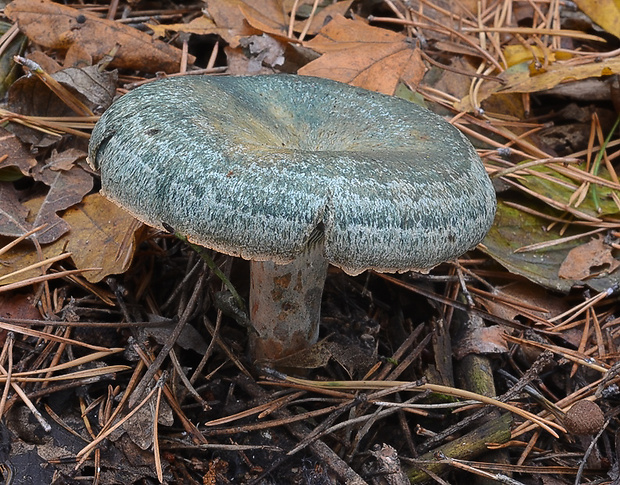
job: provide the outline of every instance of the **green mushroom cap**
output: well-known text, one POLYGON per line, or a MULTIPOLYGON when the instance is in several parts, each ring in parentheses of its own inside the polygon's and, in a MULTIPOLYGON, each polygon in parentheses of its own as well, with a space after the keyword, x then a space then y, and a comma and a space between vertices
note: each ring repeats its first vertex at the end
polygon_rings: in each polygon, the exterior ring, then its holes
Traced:
POLYGON ((106 111, 94 128, 89 148, 89 160, 101 173, 103 194, 147 224, 156 227, 170 226, 196 243, 235 256, 253 260, 290 261, 306 248, 309 240, 320 230, 323 236, 325 258, 348 273, 357 274, 367 269, 388 272, 426 269, 456 257, 478 244, 491 226, 496 208, 495 192, 481 162, 470 142, 456 129, 434 113, 407 101, 324 79, 291 75, 242 77, 192 76, 166 79, 147 84, 123 96, 106 111))

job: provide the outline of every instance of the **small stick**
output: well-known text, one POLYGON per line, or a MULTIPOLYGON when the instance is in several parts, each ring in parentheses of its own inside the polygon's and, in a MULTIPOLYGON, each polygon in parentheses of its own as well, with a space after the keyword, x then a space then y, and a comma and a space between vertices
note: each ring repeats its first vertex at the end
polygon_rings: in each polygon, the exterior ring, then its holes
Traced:
POLYGON ((7 346, 3 350, 3 357, 6 349, 8 356, 8 371, 5 384, 0 402, 0 419, 4 414, 9 389, 12 383, 11 380, 13 364, 13 345, 15 338, 14 332, 8 332, 6 339, 7 346))
MULTIPOLYGON (((158 434, 158 422, 160 410, 162 390, 163 386, 157 385, 157 395, 154 414, 153 419, 153 450, 156 469, 159 482, 163 484, 163 472, 160 452, 158 434)), ((162 374, 162 380, 164 377, 162 374)))
POLYGON ((80 466, 82 461, 85 460, 89 453, 113 432, 125 423, 145 405, 151 398, 163 385, 168 375, 164 372, 156 385, 137 406, 122 419, 112 426, 99 434, 99 436, 76 454, 77 458, 84 458, 78 464, 78 468, 80 466))
POLYGON ((72 93, 49 74, 37 63, 21 56, 14 56, 14 61, 22 66, 32 73, 61 99, 65 104, 79 115, 88 116, 94 116, 94 113, 81 101, 72 93))
MULTIPOLYGON (((11 385, 15 391, 32 413, 44 430, 49 433, 52 429, 50 425, 36 408, 32 402, 21 388, 16 382, 11 382, 11 385)), ((5 368, 0 364, 0 373, 4 375, 8 379, 9 374, 5 368)))

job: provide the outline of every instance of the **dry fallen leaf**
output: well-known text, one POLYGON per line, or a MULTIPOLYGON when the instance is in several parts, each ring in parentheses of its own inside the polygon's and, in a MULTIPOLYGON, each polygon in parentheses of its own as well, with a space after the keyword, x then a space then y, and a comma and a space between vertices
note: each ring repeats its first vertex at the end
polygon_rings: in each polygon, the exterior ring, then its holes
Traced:
POLYGON ((64 86, 75 92, 79 93, 79 99, 83 101, 94 113, 101 113, 111 105, 116 94, 116 85, 118 77, 117 71, 101 71, 98 66, 87 66, 80 68, 69 68, 63 69, 55 73, 52 77, 64 86))
POLYGON ((326 6, 317 10, 310 20, 310 26, 307 26, 308 19, 299 20, 294 23, 294 32, 300 32, 307 31, 307 35, 316 35, 330 19, 336 16, 344 16, 347 12, 353 2, 352 0, 344 0, 326 6))
MULTIPOLYGON (((14 237, 18 237, 28 232, 31 226, 26 220, 29 212, 28 208, 24 207, 19 199, 19 194, 12 184, 7 182, 0 182, 0 235, 14 237)), ((5 265, 3 263, 0 268, 5 265)))
POLYGON ((207 7, 207 11, 216 24, 216 30, 209 32, 219 35, 233 48, 238 47, 240 38, 262 33, 249 26, 240 11, 240 6, 245 4, 242 0, 209 0, 207 7))
POLYGON ((78 161, 86 159, 87 154, 83 151, 76 148, 70 148, 62 152, 58 152, 54 149, 52 152, 50 157, 46 164, 51 170, 70 170, 78 161))
POLYGON ((0 127, 0 157, 5 157, 4 159, 0 159, 0 170, 10 167, 16 167, 22 175, 29 175, 30 170, 37 164, 36 160, 32 156, 29 151, 24 148, 21 142, 17 139, 15 135, 0 127))
MULTIPOLYGON (((32 294, 23 294, 19 293, 15 294, 9 294, 5 293, 0 295, 0 319, 6 318, 13 319, 39 319, 41 316, 36 304, 36 297, 32 294)), ((0 341, 4 341, 4 335, 0 332, 0 341)))
POLYGON ((93 177, 77 165, 67 171, 57 171, 45 168, 40 171, 34 170, 32 174, 35 180, 40 181, 49 186, 49 190, 39 207, 31 227, 37 227, 46 223, 48 225, 36 235, 38 240, 41 244, 48 244, 54 241, 71 229, 70 225, 63 219, 59 217, 57 213, 79 203, 83 198, 93 187, 93 177))
POLYGON ((18 24, 19 28, 35 43, 51 49, 56 49, 66 52, 67 58, 78 57, 71 54, 72 49, 84 50, 96 63, 118 46, 117 52, 109 66, 113 67, 135 69, 147 72, 175 72, 179 70, 181 57, 181 50, 153 38, 149 35, 127 25, 100 18, 88 12, 44 0, 14 0, 4 10, 6 16, 18 24))
MULTIPOLYGON (((496 77, 506 82, 502 85, 498 82, 490 81, 483 83, 477 97, 478 104, 495 93, 503 94, 510 93, 533 93, 548 90, 562 83, 567 83, 589 78, 596 78, 620 73, 620 57, 614 57, 597 62, 593 60, 585 64, 553 63, 548 66, 542 71, 533 75, 529 68, 529 63, 523 63, 513 66, 496 77)), ((468 95, 455 105, 456 109, 463 111, 471 111, 473 107, 472 101, 468 95)))
POLYGON ((535 59, 544 59, 547 55, 547 62, 556 62, 555 53, 548 50, 544 50, 537 46, 524 45, 518 44, 508 44, 501 49, 506 60, 507 66, 510 67, 525 62, 531 61, 535 59))
POLYGON ((617 0, 575 0, 575 2, 579 8, 595 22, 611 34, 617 37, 620 37, 620 2, 617 0))
POLYGON ((392 95, 401 81, 416 86, 425 73, 425 66, 415 45, 410 39, 401 34, 384 29, 370 26, 361 21, 346 19, 338 14, 325 26, 315 38, 303 44, 323 55, 300 69, 298 74, 327 78, 387 94, 392 95))
MULTIPOLYGON (((57 117, 74 115, 91 116, 95 113, 100 114, 112 104, 116 93, 117 71, 100 71, 98 66, 88 66, 83 68, 69 68, 57 70, 51 75, 39 76, 25 75, 12 84, 9 90, 9 106, 12 111, 20 114, 57 117)), ((23 62, 32 62, 29 58, 23 62)))
POLYGON ((256 35, 240 39, 241 46, 245 48, 249 54, 249 58, 247 58, 247 73, 257 73, 262 70, 263 66, 270 68, 274 68, 284 63, 284 46, 274 38, 266 34, 259 36, 256 35))
POLYGON ((614 258, 611 252, 612 248, 603 242, 602 238, 596 238, 571 250, 566 257, 559 269, 558 273, 560 278, 576 280, 584 280, 604 273, 609 274, 615 271, 620 265, 620 261, 614 258))
POLYGON ((128 269, 137 246, 137 242, 144 226, 125 211, 98 194, 92 194, 84 198, 83 202, 68 209, 64 214, 63 218, 71 227, 71 231, 66 237, 66 250, 72 253, 72 259, 78 269, 93 268, 102 268, 98 271, 89 271, 82 275, 90 282, 97 282, 111 274, 119 274, 124 272, 128 269))
POLYGON ((162 24, 146 23, 144 24, 152 30, 155 37, 165 37, 168 32, 185 33, 201 35, 205 35, 214 34, 224 36, 226 29, 218 29, 214 21, 209 18, 205 15, 192 20, 188 23, 162 24))
MULTIPOLYGON (((74 112, 38 78, 33 76, 23 76, 12 84, 8 91, 8 106, 9 110, 15 113, 26 115, 52 117, 75 116, 74 112)), ((20 129, 15 132, 26 144, 31 140, 21 138, 21 131, 24 129, 20 129)))
POLYGON ((288 14, 292 7, 292 2, 285 0, 256 0, 252 1, 246 1, 240 2, 239 9, 250 26, 262 32, 270 34, 279 37, 288 38, 289 18, 288 14))
MULTIPOLYGON (((0 278, 9 274, 40 262, 45 259, 57 257, 66 252, 64 248, 64 238, 61 238, 51 244, 41 246, 41 256, 30 241, 21 243, 2 254, 2 264, 0 264, 0 278)), ((42 274, 43 270, 39 267, 11 276, 0 281, 0 287, 6 285, 14 283, 38 276, 42 274)), ((7 240, 5 242, 11 242, 7 240)))
MULTIPOLYGON (((70 251, 71 257, 77 269, 101 268, 94 271, 86 271, 81 275, 93 284, 112 274, 121 274, 129 268, 139 239, 144 226, 130 215, 97 193, 85 197, 81 204, 74 205, 64 212, 62 222, 72 229, 50 244, 41 245, 42 257, 38 255, 31 243, 27 242, 21 243, 2 255, 2 263, 0 267, 0 277, 36 263, 45 258, 51 258, 70 251)), ((24 231, 18 221, 14 234, 10 233, 12 227, 5 219, 5 209, 8 200, 4 188, 10 184, 0 184, 0 235, 20 236, 24 231)), ((16 209, 22 211, 21 216, 30 209, 33 213, 40 213, 46 198, 42 196, 30 200, 22 205, 18 205, 16 209)), ((2 280, 1 285, 8 284, 42 274, 39 268, 2 280)))
MULTIPOLYGON (((295 2, 288 0, 263 0, 262 2, 252 1, 244 1, 240 6, 243 16, 250 25, 260 31, 285 38, 289 38, 290 15, 295 2)), ((353 0, 345 0, 316 10, 310 21, 310 25, 307 25, 308 19, 295 21, 293 25, 293 32, 298 33, 304 32, 310 35, 314 35, 318 33, 328 19, 337 16, 343 16, 348 10, 353 0)), ((308 15, 310 15, 312 2, 301 2, 297 6, 297 15, 301 12, 304 6, 309 7, 308 15)))
MULTIPOLYGON (((191 32, 204 34, 208 33, 220 35, 232 48, 238 47, 241 38, 264 33, 283 38, 289 38, 290 15, 294 4, 294 0, 209 0, 207 10, 214 23, 207 19, 192 21, 192 27, 184 27, 178 23, 173 26, 159 26, 156 31, 158 35, 167 30, 191 32)), ((305 30, 307 35, 315 35, 323 26, 328 19, 337 15, 344 15, 350 7, 352 0, 344 0, 324 7, 318 8, 307 26, 307 19, 293 22, 293 32, 299 33, 305 30)), ((299 2, 297 9, 298 14, 303 6, 311 7, 313 2, 308 0, 299 2)))
POLYGON ((531 315, 545 319, 549 319, 566 311, 570 308, 565 299, 557 296, 549 292, 540 286, 528 281, 518 281, 504 286, 495 288, 492 293, 498 296, 496 300, 489 298, 480 298, 480 303, 486 308, 488 312, 503 319, 516 321, 521 317, 531 318, 531 315), (546 311, 540 311, 533 308, 536 307, 546 311))
POLYGON ((363 375, 374 362, 374 357, 357 344, 348 342, 346 344, 324 340, 323 339, 310 347, 278 360, 278 365, 284 368, 307 369, 314 369, 326 366, 331 358, 340 364, 350 377, 358 375, 363 375))

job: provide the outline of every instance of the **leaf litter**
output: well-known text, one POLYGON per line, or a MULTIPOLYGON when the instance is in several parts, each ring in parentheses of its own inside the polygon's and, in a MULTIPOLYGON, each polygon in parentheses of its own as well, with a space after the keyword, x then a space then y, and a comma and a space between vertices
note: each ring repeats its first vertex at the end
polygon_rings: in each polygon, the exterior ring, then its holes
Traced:
MULTIPOLYGON (((0 474, 18 484, 35 472, 37 483, 143 483, 154 480, 166 483, 423 483, 433 479, 459 483, 478 474, 507 483, 614 483, 618 480, 617 435, 620 199, 618 175, 620 96, 618 10, 613 1, 580 0, 570 5, 551 0, 535 3, 512 0, 496 4, 402 1, 217 0, 183 6, 122 2, 103 7, 43 0, 13 0, 4 11, 14 25, 0 41, 9 104, 0 109, 0 317, 0 383, 4 390, 0 399, 0 474), (321 342, 284 363, 288 375, 253 367, 245 358, 247 335, 219 278, 182 241, 147 228, 97 193, 98 177, 83 162, 90 128, 115 97, 159 74, 246 74, 286 72, 326 77, 418 102, 441 114, 472 139, 497 187, 499 203, 495 225, 479 248, 424 275, 362 275, 353 279, 330 269, 323 305, 321 342), (574 435, 572 405, 589 399, 604 413, 604 422, 589 436, 574 435), (15 55, 31 74, 15 81, 15 55)), ((215 264, 245 296, 248 264, 212 253, 215 264)))

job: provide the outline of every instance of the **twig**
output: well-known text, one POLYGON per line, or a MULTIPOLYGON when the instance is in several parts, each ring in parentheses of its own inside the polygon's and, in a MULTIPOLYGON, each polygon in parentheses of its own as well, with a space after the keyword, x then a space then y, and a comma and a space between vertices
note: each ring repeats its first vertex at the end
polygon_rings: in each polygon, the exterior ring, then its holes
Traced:
POLYGON ((204 273, 199 282, 195 287, 191 297, 182 315, 156 357, 147 370, 139 383, 134 390, 129 400, 129 406, 131 409, 141 396, 161 366, 178 339, 194 309, 198 297, 203 290, 204 278, 204 273))
MULTIPOLYGON (((11 386, 20 398, 28 408, 36 419, 46 432, 51 432, 52 428, 42 415, 36 408, 32 402, 21 388, 15 381, 11 382, 11 386)), ((1 364, 0 366, 0 373, 8 380, 9 373, 6 370, 1 364)))
POLYGON ((134 407, 125 417, 112 426, 100 432, 96 439, 79 451, 76 456, 79 458, 86 459, 89 453, 113 432, 133 417, 151 398, 165 382, 168 374, 164 373, 157 383, 141 402, 134 407))

